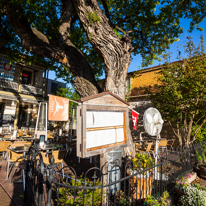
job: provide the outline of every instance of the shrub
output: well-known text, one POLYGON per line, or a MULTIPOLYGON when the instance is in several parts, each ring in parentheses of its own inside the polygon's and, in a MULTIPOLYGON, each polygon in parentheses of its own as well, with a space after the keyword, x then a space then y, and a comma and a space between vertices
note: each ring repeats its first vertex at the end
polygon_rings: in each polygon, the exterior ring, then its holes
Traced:
MULTIPOLYGON (((64 205, 66 201, 66 205, 83 205, 83 197, 84 199, 84 205, 92 205, 93 200, 94 201, 94 205, 101 205, 101 196, 104 195, 101 188, 93 190, 91 189, 87 189, 84 191, 83 189, 79 189, 75 190, 73 188, 68 188, 62 187, 56 190, 59 191, 59 199, 61 204, 64 205), (75 194, 75 198, 74 196, 75 194), (66 196, 66 200, 65 198, 66 196)), ((99 180, 95 181, 95 183, 87 178, 86 177, 85 184, 85 186, 91 185, 93 186, 102 185, 100 181, 99 180)), ((81 182, 84 182, 84 180, 81 176, 79 180, 80 181, 76 181, 76 186, 84 186, 84 184, 81 182)), ((75 180, 71 180, 70 183, 66 183, 71 186, 75 186, 75 180)), ((66 184, 65 182, 62 183, 66 184)))
POLYGON ((162 197, 155 198, 154 196, 148 195, 144 203, 144 206, 169 206, 170 204, 168 199, 169 197, 169 193, 166 191, 164 191, 162 197))
POLYGON ((206 192, 203 191, 194 187, 190 186, 188 187, 183 187, 182 189, 185 194, 185 195, 182 196, 181 199, 180 199, 183 205, 184 206, 201 206, 206 205, 206 201, 205 200, 206 196, 206 192))

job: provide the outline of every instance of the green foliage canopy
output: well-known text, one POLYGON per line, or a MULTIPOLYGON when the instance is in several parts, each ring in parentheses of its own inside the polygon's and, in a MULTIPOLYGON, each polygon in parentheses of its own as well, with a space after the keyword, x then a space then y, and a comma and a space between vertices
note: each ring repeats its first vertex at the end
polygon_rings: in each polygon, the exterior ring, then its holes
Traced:
MULTIPOLYGON (((191 30, 201 22, 205 16, 205 1, 190 1, 164 0, 160 1, 156 0, 133 0, 129 1, 119 0, 99 0, 98 4, 102 11, 106 15, 111 26, 119 38, 126 34, 132 37, 133 55, 141 54, 143 61, 143 65, 149 64, 155 59, 172 43, 178 40, 177 38, 182 31, 180 24, 180 18, 192 18, 191 26, 191 30)), ((12 0, 11 3, 17 4, 23 9, 25 17, 33 28, 34 28, 41 32, 51 41, 58 42, 59 34, 59 22, 63 7, 63 0, 37 0, 12 0)), ((102 75, 104 68, 104 64, 102 58, 99 56, 97 51, 92 47, 89 36, 85 32, 75 10, 72 15, 71 31, 68 37, 72 42, 84 55, 94 68, 95 76, 97 78, 102 75)), ((27 51, 21 46, 21 42, 9 20, 5 12, 4 1, 1 1, 0 5, 1 11, 0 9, 1 26, 0 37, 8 40, 6 47, 11 48, 17 52, 12 52, 13 60, 17 60, 18 54, 23 53, 28 55, 28 62, 33 63, 39 59, 39 57, 27 51)), ((64 79, 72 83, 73 77, 68 68, 64 68, 62 65, 56 64, 50 60, 46 59, 50 66, 50 68, 56 71, 58 77, 62 77, 65 73, 70 74, 64 79)))

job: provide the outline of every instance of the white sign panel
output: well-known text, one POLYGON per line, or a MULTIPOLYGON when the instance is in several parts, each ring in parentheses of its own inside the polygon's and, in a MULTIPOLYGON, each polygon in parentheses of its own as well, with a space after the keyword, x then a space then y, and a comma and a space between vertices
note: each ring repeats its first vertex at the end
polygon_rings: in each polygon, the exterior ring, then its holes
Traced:
POLYGON ((118 143, 124 141, 124 131, 123 127, 124 123, 124 112, 106 111, 87 111, 86 114, 86 130, 87 128, 86 135, 86 149, 90 149, 96 147, 118 143))
POLYGON ((123 112, 104 111, 103 111, 87 111, 86 114, 86 128, 106 127, 114 126, 118 126, 123 125, 123 112))

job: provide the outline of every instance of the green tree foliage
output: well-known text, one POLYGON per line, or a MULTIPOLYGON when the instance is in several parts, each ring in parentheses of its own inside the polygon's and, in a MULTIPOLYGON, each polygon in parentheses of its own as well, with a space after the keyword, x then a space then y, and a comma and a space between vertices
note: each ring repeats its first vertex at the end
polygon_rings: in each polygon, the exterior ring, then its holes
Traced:
POLYGON ((206 78, 206 57, 204 53, 203 38, 201 37, 201 41, 198 47, 195 46, 192 39, 188 38, 188 41, 185 47, 185 58, 177 62, 171 63, 165 63, 160 75, 158 77, 160 84, 156 86, 159 90, 159 92, 155 94, 151 94, 151 98, 153 103, 160 111, 163 115, 165 119, 171 122, 176 122, 176 128, 174 131, 179 139, 180 145, 184 143, 188 146, 191 140, 191 135, 192 133, 195 140, 199 127, 196 126, 197 124, 202 126, 205 122, 205 118, 206 112, 205 108, 206 96, 206 90, 205 86, 206 78))
MULTIPOLYGON (((158 59, 158 57, 169 45, 175 41, 182 31, 182 29, 179 24, 179 19, 183 17, 188 18, 192 18, 191 29, 198 25, 202 21, 205 16, 205 1, 188 1, 164 0, 160 1, 156 0, 134 0, 130 1, 118 0, 99 0, 98 4, 104 14, 106 15, 111 26, 120 39, 124 33, 132 37, 133 55, 141 54, 143 58, 143 64, 152 63, 153 59, 158 59)), ((39 31, 47 37, 50 41, 57 42, 59 37, 59 21, 62 14, 63 3, 67 1, 55 0, 48 1, 46 0, 40 0, 36 1, 32 0, 14 0, 9 3, 17 4, 23 9, 24 13, 19 13, 19 16, 24 15, 31 26, 39 31)), ((72 16, 71 30, 68 37, 74 44, 85 56, 88 61, 92 64, 97 78, 102 75, 104 69, 104 65, 102 57, 98 55, 98 51, 95 50, 90 41, 90 39, 84 30, 76 12, 74 10, 72 16)), ((21 41, 9 20, 6 13, 5 0, 0 2, 1 11, 0 15, 1 21, 1 26, 0 37, 4 38, 8 40, 7 47, 15 50, 17 52, 12 52, 13 60, 17 60, 18 53, 24 53, 33 56, 32 51, 26 51, 22 46, 21 41)), ((56 71, 58 77, 62 77, 62 75, 69 74, 65 79, 72 82, 73 77, 69 69, 61 65, 54 64, 54 62, 50 62, 50 68, 56 71)), ((91 19, 97 19, 99 23, 101 21, 97 13, 93 13, 89 11, 87 14, 91 19)), ((28 61, 34 63, 40 57, 36 56, 33 58, 29 58, 28 61)))

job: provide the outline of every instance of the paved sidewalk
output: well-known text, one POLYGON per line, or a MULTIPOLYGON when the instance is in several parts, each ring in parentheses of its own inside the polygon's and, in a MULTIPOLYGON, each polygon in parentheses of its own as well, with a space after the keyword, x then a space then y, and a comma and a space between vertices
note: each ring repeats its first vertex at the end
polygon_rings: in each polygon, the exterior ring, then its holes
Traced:
MULTIPOLYGON (((23 206, 23 194, 24 196, 23 188, 23 184, 21 183, 13 183, 9 184, 9 180, 6 180, 6 175, 5 171, 7 162, 5 160, 0 162, 0 206, 23 206)), ((16 174, 18 174, 17 172, 16 174)), ((10 179, 10 176, 9 177, 10 179)), ((14 179, 15 181, 15 178, 14 179)))
POLYGON ((1 185, 0 188, 0 205, 3 206, 16 206, 16 204, 15 204, 7 193, 2 187, 1 185))

